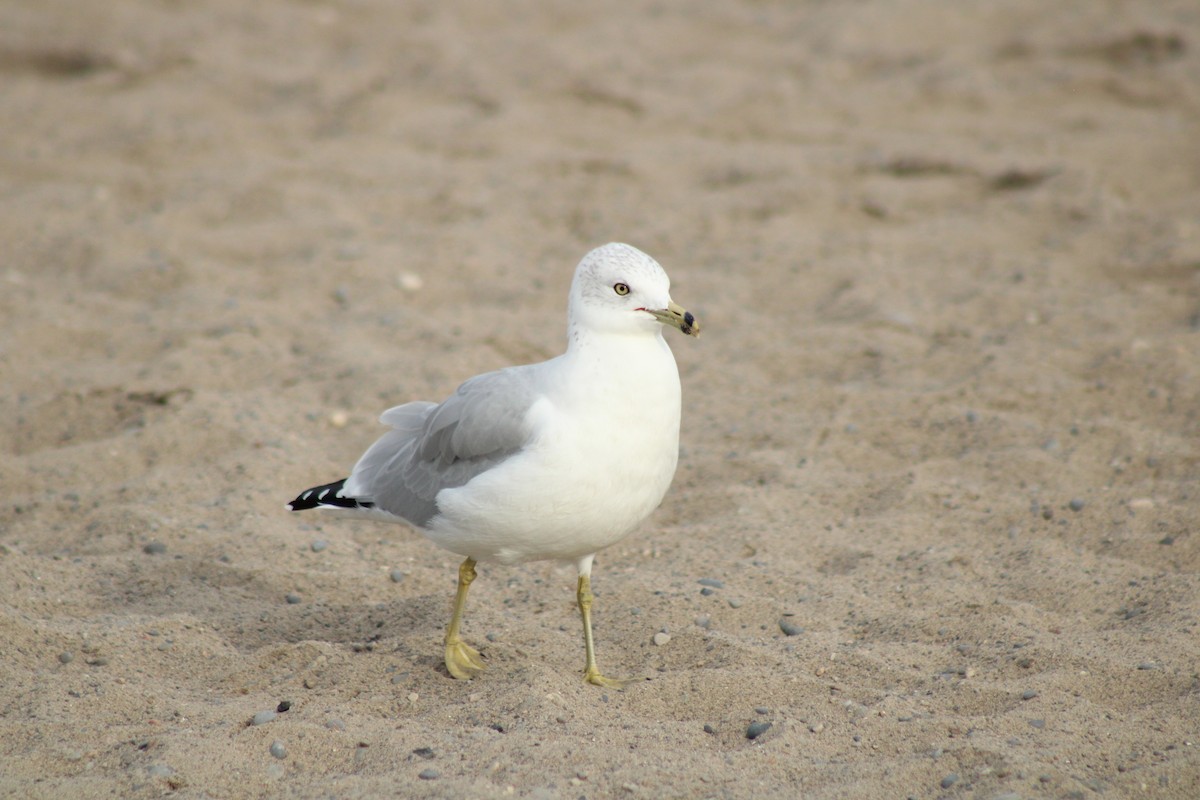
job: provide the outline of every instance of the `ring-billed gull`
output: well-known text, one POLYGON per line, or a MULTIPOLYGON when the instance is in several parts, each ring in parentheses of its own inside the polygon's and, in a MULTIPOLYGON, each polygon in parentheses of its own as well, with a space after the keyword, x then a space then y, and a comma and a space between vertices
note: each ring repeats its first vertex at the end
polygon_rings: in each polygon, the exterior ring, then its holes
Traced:
POLYGON ((476 561, 493 560, 503 563, 548 559, 573 561, 578 567, 577 599, 582 619, 586 658, 585 681, 618 689, 622 682, 602 676, 596 664, 592 631, 590 573, 595 553, 625 537, 660 504, 676 471, 681 410, 681 388, 676 363, 661 331, 665 324, 695 337, 700 329, 693 315, 670 300, 668 275, 655 260, 630 245, 612 243, 588 252, 576 269, 568 301, 568 342, 565 354, 537 364, 511 367, 470 378, 444 403, 413 402, 384 411, 380 421, 392 428, 364 453, 348 478, 306 490, 287 506, 292 510, 327 508, 356 511, 413 526, 441 547, 463 556, 452 616, 444 639, 446 668, 454 678, 470 679, 485 667, 480 654, 461 639, 460 628, 476 561))

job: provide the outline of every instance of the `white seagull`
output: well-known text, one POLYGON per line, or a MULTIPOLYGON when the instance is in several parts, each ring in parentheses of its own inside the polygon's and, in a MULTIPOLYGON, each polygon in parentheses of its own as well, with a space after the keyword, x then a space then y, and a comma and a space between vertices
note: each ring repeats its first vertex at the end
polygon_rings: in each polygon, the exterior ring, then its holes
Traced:
POLYGON ((463 557, 453 612, 444 640, 446 669, 456 679, 471 679, 485 667, 479 653, 461 638, 460 627, 476 562, 491 560, 505 564, 548 559, 574 562, 578 569, 577 599, 582 619, 586 658, 584 680, 593 684, 620 689, 622 682, 602 675, 596 663, 592 633, 590 573, 595 553, 627 536, 661 503, 677 468, 682 393, 676 362, 662 334, 664 324, 694 337, 700 332, 694 316, 670 300, 668 275, 654 259, 627 244, 611 243, 590 251, 577 266, 568 301, 568 339, 566 353, 541 363, 507 368, 470 378, 441 404, 419 401, 391 408, 380 419, 392 428, 365 452, 346 479, 305 490, 286 507, 295 511, 316 508, 352 510, 416 528, 436 544, 463 557))

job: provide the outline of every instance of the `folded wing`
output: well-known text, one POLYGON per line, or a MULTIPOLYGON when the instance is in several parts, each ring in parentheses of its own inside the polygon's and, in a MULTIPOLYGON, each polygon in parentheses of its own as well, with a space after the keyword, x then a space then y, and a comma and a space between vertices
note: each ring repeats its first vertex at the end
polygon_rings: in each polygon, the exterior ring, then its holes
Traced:
POLYGON ((438 513, 436 497, 443 489, 459 487, 521 451, 531 439, 527 413, 538 397, 527 368, 517 367, 480 375, 464 383, 451 397, 441 404, 414 402, 387 410, 380 420, 393 428, 372 445, 356 465, 342 493, 422 528, 438 513))

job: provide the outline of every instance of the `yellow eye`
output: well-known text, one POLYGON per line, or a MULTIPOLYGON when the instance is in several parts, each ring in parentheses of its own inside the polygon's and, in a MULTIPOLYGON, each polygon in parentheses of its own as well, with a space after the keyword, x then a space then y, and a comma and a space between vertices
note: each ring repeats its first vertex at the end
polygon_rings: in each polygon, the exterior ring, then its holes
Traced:
POLYGON ((628 285, 624 283, 617 283, 612 287, 617 295, 622 296, 629 295, 630 289, 628 285))

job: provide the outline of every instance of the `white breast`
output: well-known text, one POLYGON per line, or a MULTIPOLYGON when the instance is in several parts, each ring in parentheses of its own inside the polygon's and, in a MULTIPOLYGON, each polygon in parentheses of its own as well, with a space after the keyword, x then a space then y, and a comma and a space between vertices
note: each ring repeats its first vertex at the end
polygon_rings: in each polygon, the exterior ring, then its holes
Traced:
POLYGON ((439 545, 468 557, 508 562, 543 559, 575 560, 612 544, 629 533, 659 505, 672 480, 677 463, 680 414, 680 385, 674 358, 660 336, 648 336, 568 354, 547 371, 547 395, 529 411, 537 438, 524 452, 459 488, 443 490, 436 498, 441 514, 432 521, 426 534, 439 545))

